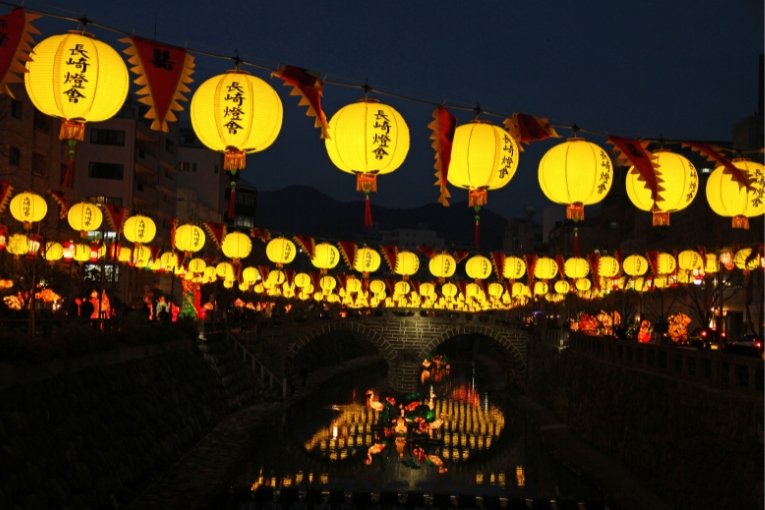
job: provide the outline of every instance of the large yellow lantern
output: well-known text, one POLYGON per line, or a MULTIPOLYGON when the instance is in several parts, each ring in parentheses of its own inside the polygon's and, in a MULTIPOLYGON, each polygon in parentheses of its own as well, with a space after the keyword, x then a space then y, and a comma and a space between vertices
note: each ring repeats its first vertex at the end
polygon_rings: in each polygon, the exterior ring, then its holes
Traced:
POLYGON ((311 259, 312 265, 324 273, 333 268, 336 267, 340 260, 340 254, 338 249, 332 244, 325 242, 315 244, 314 253, 311 259))
POLYGON ((325 140, 326 149, 330 159, 335 166, 342 171, 356 175, 356 190, 365 193, 365 226, 372 226, 371 208, 369 194, 377 190, 376 176, 390 173, 398 169, 405 159, 409 149, 410 141, 409 128, 400 113, 392 107, 375 100, 364 99, 343 107, 331 117, 328 127, 329 136, 325 140))
POLYGON ((475 255, 466 260, 465 269, 466 275, 473 280, 483 280, 487 278, 491 275, 492 269, 491 261, 488 258, 481 255, 475 255))
POLYGON ((571 286, 569 282, 565 280, 559 280, 554 283, 554 291, 559 294, 566 294, 571 290, 571 286))
POLYGON ((703 271, 704 265, 704 259, 698 251, 687 249, 680 252, 677 257, 677 265, 680 270, 687 271, 703 271))
POLYGON ((113 117, 124 104, 129 88, 129 74, 122 57, 109 45, 95 39, 91 35, 79 32, 71 32, 48 37, 34 47, 31 60, 26 63, 25 85, 28 96, 36 108, 45 114, 62 119, 60 139, 84 141, 85 123, 103 121, 113 117))
POLYGON ((765 265, 763 265, 763 256, 757 251, 753 251, 751 247, 741 249, 736 252, 733 259, 735 267, 741 270, 748 271, 759 269, 762 269, 765 265))
POLYGON ((625 180, 628 198, 639 209, 652 212, 652 225, 657 226, 665 226, 670 224, 670 214, 684 209, 691 203, 697 194, 699 182, 698 174, 694 165, 684 156, 663 150, 653 152, 656 166, 657 189, 655 194, 635 167, 630 167, 625 180))
POLYGON ((508 132, 498 126, 482 121, 475 121, 459 126, 455 130, 447 176, 448 182, 454 186, 468 190, 468 205, 475 209, 476 236, 474 244, 478 245, 479 237, 479 210, 488 202, 488 191, 501 188, 508 184, 517 170, 519 158, 519 149, 516 141, 508 132))
POLYGON ((62 259, 64 252, 63 246, 58 242, 54 241, 50 241, 46 243, 44 256, 45 260, 50 262, 54 262, 62 259))
POLYGON ((365 277, 379 269, 381 262, 381 255, 375 250, 368 247, 361 247, 356 252, 353 263, 353 269, 361 273, 365 277))
POLYGON ((666 275, 674 273, 677 266, 677 262, 674 256, 670 253, 664 252, 660 252, 656 257, 656 262, 655 273, 658 275, 666 275))
POLYGON ((393 270, 394 273, 402 276, 404 280, 418 272, 420 263, 419 258, 415 253, 408 251, 401 251, 396 254, 396 258, 393 270))
POLYGON ((538 178, 541 189, 547 198, 555 203, 567 205, 566 218, 575 221, 584 220, 584 206, 599 203, 609 192, 613 179, 613 168, 611 160, 604 149, 581 138, 574 137, 549 149, 540 160, 538 171, 538 178))
POLYGON ((732 228, 749 229, 749 218, 763 215, 765 211, 765 166, 760 163, 745 159, 735 159, 732 163, 740 172, 737 176, 724 166, 717 167, 709 176, 706 186, 706 197, 711 209, 720 216, 732 218, 732 228))
POLYGON ((29 250, 29 242, 27 236, 24 234, 12 234, 8 239, 6 250, 13 255, 19 256, 27 254, 29 250))
POLYGON ((279 267, 290 263, 295 259, 297 252, 294 242, 284 237, 276 237, 269 241, 266 246, 266 255, 268 259, 279 267))
POLYGON ((633 254, 625 258, 622 263, 622 267, 625 274, 632 277, 641 276, 645 275, 648 269, 648 262, 646 258, 641 255, 633 254))
POLYGON ((429 269, 430 273, 441 281, 452 276, 455 273, 457 264, 453 256, 447 253, 440 253, 432 257, 429 262, 429 269))
POLYGON ((153 220, 146 216, 138 214, 127 218, 123 225, 123 236, 129 241, 135 244, 146 244, 151 242, 154 238, 156 234, 156 226, 153 220))
POLYGON ((503 277, 512 280, 516 280, 522 277, 526 272, 526 262, 522 258, 514 256, 509 256, 504 259, 503 270, 503 277))
POLYGON ((102 223, 103 219, 103 215, 98 205, 87 202, 80 202, 71 206, 67 214, 67 219, 70 226, 75 230, 80 232, 81 237, 86 237, 88 232, 98 230, 102 223))
POLYGON ((43 197, 35 193, 29 192, 22 192, 14 196, 10 201, 9 208, 12 217, 18 221, 23 223, 25 229, 28 230, 32 227, 32 223, 41 221, 47 213, 47 204, 43 197))
POLYGON ((231 259, 236 265, 242 259, 246 258, 251 253, 252 247, 252 242, 249 236, 240 232, 230 232, 224 237, 221 246, 221 248, 225 256, 231 259))
POLYGON ((559 271, 558 263, 553 258, 547 257, 539 257, 534 265, 534 278, 542 280, 549 280, 555 277, 559 271))
POLYGON ((206 238, 204 232, 201 227, 193 224, 183 224, 178 226, 175 232, 174 241, 175 248, 187 255, 200 251, 204 246, 206 238))
POLYGON ((598 270, 598 276, 605 278, 612 278, 617 276, 620 269, 619 260, 612 256, 605 255, 599 257, 597 266, 598 270))
POLYGON ((589 274, 590 266, 587 260, 581 257, 570 257, 564 261, 564 274, 569 278, 575 280, 584 278, 589 274))

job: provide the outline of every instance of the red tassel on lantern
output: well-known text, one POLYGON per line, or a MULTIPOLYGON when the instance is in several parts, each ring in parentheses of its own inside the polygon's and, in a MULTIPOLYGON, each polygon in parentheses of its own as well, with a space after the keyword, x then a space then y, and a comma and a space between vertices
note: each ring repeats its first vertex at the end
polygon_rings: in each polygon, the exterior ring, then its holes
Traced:
POLYGON ((576 203, 569 204, 566 209, 566 219, 574 221, 584 221, 584 205, 580 202, 574 202, 576 203))
POLYGON ((358 173, 356 176, 356 191, 360 191, 365 194, 364 223, 365 227, 370 228, 373 224, 371 208, 371 203, 369 193, 377 191, 376 180, 377 174, 367 173, 358 173))

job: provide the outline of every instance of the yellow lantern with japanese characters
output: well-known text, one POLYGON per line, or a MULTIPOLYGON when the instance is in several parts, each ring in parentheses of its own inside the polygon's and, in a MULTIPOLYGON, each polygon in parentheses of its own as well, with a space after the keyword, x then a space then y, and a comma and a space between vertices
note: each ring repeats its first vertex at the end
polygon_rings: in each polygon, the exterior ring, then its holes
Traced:
POLYGON ((152 241, 156 234, 156 225, 152 219, 143 215, 137 214, 126 219, 123 226, 123 235, 127 240, 136 244, 146 244, 152 241))
POLYGON ((325 146, 330 159, 335 166, 342 171, 356 176, 356 190, 365 194, 365 226, 371 226, 372 222, 369 194, 377 191, 377 176, 393 172, 399 168, 406 158, 410 144, 409 128, 400 113, 392 107, 375 100, 363 99, 340 108, 330 119, 328 127, 329 135, 325 140, 325 146))
POLYGON ((98 205, 87 202, 79 202, 70 207, 67 216, 68 223, 73 229, 80 232, 81 237, 86 237, 89 231, 93 231, 98 230, 102 223, 103 215, 98 205))
POLYGON ((401 251, 396 254, 396 258, 394 268, 394 273, 402 276, 404 280, 413 275, 419 270, 419 266, 420 264, 418 256, 414 253, 410 251, 401 251))
POLYGON ((327 271, 336 267, 340 260, 340 254, 338 249, 332 244, 325 242, 320 242, 314 248, 314 253, 311 258, 311 262, 313 266, 319 269, 322 273, 326 273, 327 271))
POLYGON ((221 244, 221 248, 225 256, 233 260, 234 265, 238 265, 239 261, 246 258, 250 255, 252 248, 252 242, 249 236, 240 232, 232 232, 225 235, 221 244))
POLYGON ((749 218, 761 216, 765 213, 765 164, 745 159, 735 159, 732 163, 738 172, 734 172, 722 165, 717 167, 709 176, 706 186, 706 195, 709 206, 718 215, 732 218, 732 228, 749 229, 749 218))
POLYGON ((192 224, 183 224, 176 228, 174 239, 174 244, 177 249, 183 252, 188 256, 189 254, 198 252, 204 247, 206 239, 204 232, 199 226, 192 224))
POLYGON ((361 273, 365 277, 379 269, 381 262, 381 257, 379 253, 372 248, 366 247, 361 247, 356 252, 353 263, 353 269, 361 273))
POLYGON ((284 237, 276 237, 269 241, 266 246, 266 255, 268 259, 279 267, 290 263, 295 259, 297 252, 294 242, 284 237))
POLYGON ((503 277, 510 280, 516 280, 524 276, 526 272, 526 262, 522 258, 514 256, 509 256, 504 259, 503 270, 503 277))
POLYGON ((699 182, 698 174, 694 165, 684 156, 665 150, 660 150, 652 153, 656 167, 655 174, 657 182, 655 194, 644 178, 635 167, 631 167, 627 173, 625 181, 628 198, 639 209, 652 212, 652 225, 657 226, 665 226, 670 224, 670 214, 685 209, 693 200, 698 192, 699 182))
POLYGON ((574 137, 549 149, 539 162, 538 177, 540 187, 546 197, 553 202, 566 205, 566 218, 575 221, 584 220, 584 206, 598 203, 609 193, 613 180, 613 165, 606 151, 597 145, 578 137, 574 137))
POLYGON ((41 221, 47 213, 47 204, 43 197, 33 192, 22 192, 14 196, 10 201, 9 208, 12 217, 23 224, 25 230, 31 229, 33 223, 41 221))
POLYGON ((457 264, 453 256, 447 253, 440 253, 432 257, 429 262, 429 269, 430 273, 442 282, 447 278, 451 277, 455 273, 457 264))

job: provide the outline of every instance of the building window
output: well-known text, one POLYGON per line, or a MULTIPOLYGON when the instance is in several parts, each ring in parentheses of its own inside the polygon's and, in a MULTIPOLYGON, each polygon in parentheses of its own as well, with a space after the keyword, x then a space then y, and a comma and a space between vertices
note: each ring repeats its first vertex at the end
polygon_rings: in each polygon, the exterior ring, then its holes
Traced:
POLYGON ((177 147, 174 141, 173 141, 169 139, 165 139, 165 150, 167 153, 175 155, 177 152, 177 147))
POLYGON ((121 207, 122 205, 122 198, 120 197, 98 195, 96 196, 91 196, 86 199, 90 202, 97 204, 109 204, 114 206, 121 207))
POLYGON ((34 108, 34 117, 33 124, 35 129, 47 133, 50 131, 50 118, 42 113, 38 110, 34 108))
POLYGON ((179 163, 179 171, 184 172, 196 172, 197 168, 197 166, 195 162, 193 162, 183 161, 179 163))
POLYGON ((88 174, 89 178, 119 180, 123 180, 124 168, 122 164, 95 162, 90 162, 88 170, 88 174))
POLYGON ((32 159, 32 174, 40 176, 47 176, 47 165, 45 155, 35 152, 32 159))
POLYGON ((19 166, 21 157, 20 151, 18 147, 13 146, 9 146, 8 159, 8 164, 12 166, 19 166))
POLYGON ((21 119, 23 115, 23 104, 20 100, 11 99, 11 116, 17 119, 21 119))
POLYGON ((124 131, 118 130, 95 128, 90 128, 90 143, 104 145, 125 146, 125 135, 124 131))

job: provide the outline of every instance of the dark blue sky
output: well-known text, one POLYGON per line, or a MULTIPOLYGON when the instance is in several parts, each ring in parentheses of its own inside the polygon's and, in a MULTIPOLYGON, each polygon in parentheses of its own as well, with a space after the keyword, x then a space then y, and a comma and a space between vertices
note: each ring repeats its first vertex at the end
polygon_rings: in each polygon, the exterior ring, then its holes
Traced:
MULTIPOLYGON (((555 125, 574 125, 598 133, 640 138, 729 140, 732 124, 757 110, 758 59, 763 50, 763 1, 757 0, 648 1, 633 3, 598 0, 574 2, 524 2, 512 0, 441 1, 395 0, 376 2, 358 0, 189 2, 177 0, 116 2, 89 0, 26 1, 25 8, 90 19, 141 36, 220 55, 235 55, 270 68, 288 64, 315 70, 327 79, 361 85, 366 79, 371 87, 426 101, 425 103, 372 94, 400 111, 409 124, 412 142, 408 159, 397 172, 381 177, 372 203, 395 207, 412 207, 437 201, 432 154, 427 126, 435 104, 481 105, 484 110, 502 115, 520 112, 549 117, 555 125)), ((279 80, 269 78, 264 70, 252 69, 252 73, 268 80, 280 94, 285 108, 284 125, 277 141, 268 150, 249 157, 243 177, 262 190, 274 190, 293 184, 310 185, 339 200, 357 200, 354 178, 334 168, 312 122, 279 80)), ((505 188, 490 193, 488 207, 505 216, 518 215, 528 204, 540 208, 550 204, 538 188, 537 163, 551 142, 533 144, 522 155, 518 172, 505 188)), ((327 84, 323 103, 328 116, 361 96, 361 91, 327 84)), ((230 62, 196 53, 195 84, 231 67, 230 62)), ((45 35, 72 28, 76 24, 42 19, 37 25, 45 35)), ((116 35, 96 26, 89 30, 121 51, 116 35)), ((461 123, 472 119, 473 113, 452 109, 461 123)), ((452 201, 466 200, 465 191, 452 190, 452 201)), ((587 136, 610 150, 601 137, 587 136)), ((613 186, 624 186, 623 179, 617 179, 613 186)), ((500 124, 502 118, 485 117, 500 124)))

